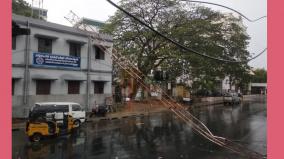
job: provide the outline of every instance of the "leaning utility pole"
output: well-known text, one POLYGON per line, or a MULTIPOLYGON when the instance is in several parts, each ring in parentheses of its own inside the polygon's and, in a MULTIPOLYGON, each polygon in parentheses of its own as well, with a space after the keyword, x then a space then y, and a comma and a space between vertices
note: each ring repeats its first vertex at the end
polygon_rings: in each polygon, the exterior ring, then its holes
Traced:
MULTIPOLYGON (((203 122, 198 119, 180 104, 178 103, 164 91, 158 86, 157 87, 162 93, 162 97, 163 98, 159 99, 164 106, 193 129, 196 133, 200 135, 206 139, 220 146, 238 154, 244 156, 249 157, 253 159, 262 159, 263 155, 248 149, 245 147, 228 139, 214 135, 205 125, 203 122)), ((102 43, 99 47, 104 50, 116 63, 120 67, 124 70, 143 87, 146 91, 151 92, 150 87, 145 83, 144 79, 145 75, 138 70, 135 64, 117 51, 113 48, 113 52, 109 51, 102 43)), ((83 31, 90 34, 90 37, 94 40, 100 39, 98 41, 105 39, 90 26, 85 25, 83 31), (93 30, 91 32, 88 30, 93 30)), ((73 11, 71 17, 64 17, 72 24, 78 24, 79 21, 76 21, 76 19, 80 19, 73 11)), ((75 28, 79 29, 78 26, 75 28)), ((109 1, 111 0, 106 0, 109 1)))

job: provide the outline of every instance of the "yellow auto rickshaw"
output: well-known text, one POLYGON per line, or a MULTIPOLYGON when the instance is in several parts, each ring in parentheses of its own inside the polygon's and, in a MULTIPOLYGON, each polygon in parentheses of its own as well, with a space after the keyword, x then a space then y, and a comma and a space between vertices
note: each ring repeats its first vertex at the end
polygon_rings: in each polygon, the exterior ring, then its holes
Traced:
POLYGON ((54 118, 47 118, 45 113, 41 114, 34 115, 29 117, 29 119, 26 124, 26 133, 29 138, 31 142, 37 142, 41 140, 41 139, 45 137, 56 136, 69 133, 75 128, 74 123, 72 116, 65 114, 64 115, 63 123, 59 123, 54 118))

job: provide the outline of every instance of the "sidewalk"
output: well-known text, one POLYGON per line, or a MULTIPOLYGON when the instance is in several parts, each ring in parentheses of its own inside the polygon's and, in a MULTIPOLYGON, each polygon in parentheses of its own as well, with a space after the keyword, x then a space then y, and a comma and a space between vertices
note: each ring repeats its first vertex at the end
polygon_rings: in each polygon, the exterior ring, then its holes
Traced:
MULTIPOLYGON (((150 101, 146 101, 140 102, 131 101, 126 103, 126 104, 121 111, 110 113, 109 113, 104 117, 97 117, 93 116, 91 119, 89 112, 87 115, 87 122, 97 122, 101 120, 111 120, 124 118, 131 117, 148 115, 151 113, 153 113, 165 111, 167 110, 160 101, 154 100, 150 101)), ((20 119, 16 120, 13 120, 12 127, 12 131, 16 131, 21 129, 25 129, 25 125, 26 121, 25 119, 20 119)))
POLYGON ((16 122, 13 121, 12 124, 12 131, 16 131, 21 129, 25 129, 26 124, 26 120, 22 119, 20 120, 19 120, 16 122))
MULTIPOLYGON (((199 97, 198 102, 194 102, 193 105, 190 106, 195 107, 203 107, 213 105, 223 104, 223 97, 202 97, 204 98, 200 98, 199 97)), ((242 99, 243 102, 260 101, 266 101, 266 97, 267 97, 266 95, 262 95, 256 94, 258 95, 244 95, 242 99)))
MULTIPOLYGON (((163 106, 163 105, 160 101, 156 100, 147 100, 149 101, 137 102, 133 101, 127 102, 125 106, 123 106, 122 110, 117 112, 109 113, 104 117, 97 117, 93 116, 91 119, 89 114, 88 112, 87 118, 87 122, 97 122, 101 120, 112 120, 125 118, 130 117, 141 116, 148 115, 151 113, 155 113, 165 111, 167 111, 167 108, 163 106)), ((214 98, 215 97, 210 97, 209 96, 210 100, 204 100, 197 103, 192 103, 194 104, 190 106, 193 107, 204 107, 212 105, 222 104, 223 103, 223 99, 222 97, 218 97, 214 98)), ((26 120, 22 119, 23 120, 13 120, 12 127, 12 131, 20 130, 21 129, 25 129, 25 124, 26 120)), ((243 101, 251 101, 262 100, 262 101, 266 100, 266 96, 260 95, 247 95, 249 96, 244 96, 243 101)))

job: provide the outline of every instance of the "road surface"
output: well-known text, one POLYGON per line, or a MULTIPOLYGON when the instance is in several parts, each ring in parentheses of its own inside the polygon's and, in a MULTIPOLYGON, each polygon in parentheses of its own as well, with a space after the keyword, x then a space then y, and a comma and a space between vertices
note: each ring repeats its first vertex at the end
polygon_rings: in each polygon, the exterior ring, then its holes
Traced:
MULTIPOLYGON (((45 140, 37 144, 30 143, 25 135, 24 130, 14 131, 12 135, 13 159, 180 159, 237 159, 244 158, 209 142, 193 132, 192 129, 169 112, 162 112, 160 113, 154 113, 147 116, 139 116, 120 119, 102 121, 84 124, 75 134, 45 140)), ((240 105, 230 106, 217 105, 192 110, 192 113, 206 124, 215 135, 226 137, 262 154, 266 154, 266 127, 267 123, 266 110, 266 101, 255 101, 253 102, 246 102, 240 105)))

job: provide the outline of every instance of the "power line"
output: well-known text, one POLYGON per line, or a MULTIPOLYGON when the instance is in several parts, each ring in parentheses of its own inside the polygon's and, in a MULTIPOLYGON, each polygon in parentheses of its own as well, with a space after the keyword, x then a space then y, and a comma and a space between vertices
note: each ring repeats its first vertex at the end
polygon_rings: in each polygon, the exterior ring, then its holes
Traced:
POLYGON ((228 7, 227 6, 215 3, 202 1, 188 0, 182 0, 180 1, 185 1, 191 3, 200 3, 213 5, 225 8, 230 10, 238 14, 242 17, 249 21, 250 22, 255 22, 262 19, 267 18, 267 16, 263 16, 256 19, 253 19, 253 20, 249 18, 240 12, 232 8, 228 7))
POLYGON ((248 62, 253 60, 260 56, 267 51, 267 48, 265 48, 265 49, 255 56, 249 59, 248 62))
MULTIPOLYGON (((222 62, 231 63, 246 63, 256 58, 256 57, 254 57, 250 59, 241 61, 233 60, 228 60, 215 57, 213 57, 203 53, 201 53, 191 48, 189 48, 182 44, 168 37, 150 26, 144 22, 142 21, 137 17, 125 10, 121 7, 116 4, 110 0, 107 0, 109 3, 126 14, 146 27, 158 35, 162 37, 168 41, 181 48, 185 50, 193 53, 202 57, 210 59, 215 60, 222 62)), ((266 50, 266 49, 267 48, 263 49, 266 50)), ((261 55, 256 56, 258 57, 259 56, 261 55)), ((261 54, 263 53, 262 51, 261 54)))
MULTIPOLYGON (((195 117, 181 105, 175 102, 175 100, 166 93, 162 92, 163 96, 160 100, 164 106, 170 110, 179 118, 184 121, 189 125, 200 135, 212 142, 227 149, 232 151, 241 155, 246 155, 251 157, 249 158, 257 158, 259 159, 264 157, 260 154, 256 152, 250 150, 246 148, 241 145, 235 143, 222 137, 216 136, 206 127, 204 123, 195 117)), ((117 52, 116 51, 112 53, 103 46, 105 45, 98 45, 98 47, 106 51, 114 61, 116 61, 119 67, 120 67, 124 70, 138 82, 141 87, 146 88, 144 89, 148 91, 146 92, 151 92, 151 88, 147 85, 142 77, 144 76, 142 72, 141 74, 132 64, 132 62, 130 62, 126 59, 124 59, 122 55, 117 52)), ((72 17, 72 19, 65 18, 71 21, 69 22, 75 22, 75 21, 72 17)), ((87 31, 86 25, 82 29, 86 30, 87 31)), ((90 36, 90 38, 95 39, 95 36, 90 36)), ((77 28, 79 26, 73 26, 77 28)), ((99 36, 100 37, 100 34, 96 34, 99 36)), ((163 89, 158 89, 161 90, 163 89)))

